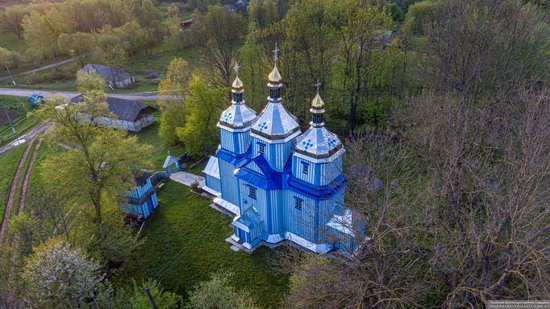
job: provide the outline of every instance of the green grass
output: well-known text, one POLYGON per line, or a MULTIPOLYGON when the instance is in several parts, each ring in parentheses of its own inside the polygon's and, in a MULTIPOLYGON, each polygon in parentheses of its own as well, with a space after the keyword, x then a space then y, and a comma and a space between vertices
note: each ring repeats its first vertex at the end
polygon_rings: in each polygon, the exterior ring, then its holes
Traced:
POLYGON ((170 155, 178 156, 184 153, 184 147, 180 145, 173 146, 168 148, 163 145, 160 137, 159 136, 159 119, 157 119, 155 124, 145 128, 136 134, 138 138, 138 142, 142 144, 148 144, 153 146, 153 151, 151 159, 153 165, 155 170, 161 170, 164 162, 169 151, 170 155))
POLYGON ((15 111, 19 113, 18 117, 12 120, 14 126, 16 130, 15 135, 8 124, 0 126, 0 146, 8 143, 30 130, 39 123, 38 119, 35 117, 27 117, 27 110, 28 106, 26 100, 22 98, 6 96, 0 96, 0 112, 4 113, 3 107, 9 110, 15 111))
POLYGON ((191 193, 187 187, 170 181, 159 193, 160 206, 157 211, 145 224, 142 234, 146 242, 127 263, 125 268, 119 275, 119 279, 126 283, 129 277, 142 278, 152 277, 160 281, 165 288, 185 296, 199 281, 208 280, 213 273, 224 271, 234 272, 234 285, 240 289, 248 290, 263 307, 276 307, 288 285, 287 277, 275 272, 272 267, 272 261, 277 251, 262 247, 250 254, 241 251, 233 252, 224 240, 233 232, 229 225, 231 218, 209 207, 210 200, 191 193), (160 272, 166 266, 167 272, 162 276, 160 272), (175 259, 176 254, 181 251, 181 255, 175 259))
POLYGON ((42 165, 43 161, 53 156, 58 154, 65 150, 55 143, 52 142, 50 137, 46 134, 36 159, 34 163, 29 184, 29 194, 33 190, 43 188, 44 184, 43 178, 43 171, 44 169, 42 165))
POLYGON ((3 212, 6 205, 7 194, 16 170, 20 159, 25 149, 26 145, 27 144, 23 144, 3 154, 0 154, 0 218, 3 214, 3 212))
POLYGON ((0 34, 0 47, 6 48, 20 53, 23 53, 27 48, 28 47, 26 43, 23 39, 19 39, 15 34, 11 33, 2 33, 4 34, 0 34))

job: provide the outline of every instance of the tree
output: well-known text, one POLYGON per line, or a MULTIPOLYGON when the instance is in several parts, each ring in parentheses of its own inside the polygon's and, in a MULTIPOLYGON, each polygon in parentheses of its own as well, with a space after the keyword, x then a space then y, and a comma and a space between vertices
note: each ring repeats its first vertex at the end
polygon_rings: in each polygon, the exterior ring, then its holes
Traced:
POLYGON ((208 13, 205 15, 194 15, 194 22, 190 30, 195 45, 200 48, 200 60, 205 68, 206 76, 211 84, 223 87, 229 87, 231 83, 231 76, 234 59, 243 37, 245 28, 245 24, 243 18, 238 14, 233 14, 221 5, 208 6, 208 13))
POLYGON ((238 309, 245 308, 249 309, 258 308, 248 293, 242 290, 238 290, 231 286, 231 282, 232 274, 228 273, 220 273, 212 276, 211 280, 205 282, 201 282, 189 295, 189 301, 185 308, 194 309, 213 309, 217 308, 230 309, 238 309))
POLYGON ((424 35, 429 27, 430 27, 430 23, 434 22, 435 17, 434 14, 434 10, 435 4, 430 1, 421 1, 423 2, 418 2, 410 6, 404 22, 404 28, 408 31, 412 32, 416 36, 424 35))
POLYGON ((130 297, 129 302, 134 309, 147 309, 151 307, 150 299, 143 289, 147 288, 151 294, 159 308, 163 308, 170 309, 180 308, 182 300, 182 297, 174 293, 164 291, 163 287, 156 281, 152 279, 147 279, 149 280, 144 281, 139 285, 136 284, 135 280, 132 280, 133 286, 133 293, 130 297))
POLYGON ((52 57, 53 61, 56 61, 55 57, 57 50, 57 37, 55 33, 51 28, 47 18, 36 11, 32 11, 30 15, 26 15, 23 19, 22 26, 24 39, 28 46, 31 53, 38 56, 39 58, 52 57))
POLYGON ((58 45, 61 52, 73 56, 77 56, 78 62, 81 67, 88 63, 91 59, 93 50, 96 48, 96 39, 93 34, 80 32, 77 32, 72 34, 62 33, 58 38, 58 45))
MULTIPOLYGON (((96 223, 101 223, 102 219, 101 211, 104 197, 115 201, 121 198, 119 193, 127 191, 134 186, 132 169, 147 166, 147 160, 150 156, 151 146, 139 144, 136 136, 129 136, 126 132, 119 129, 103 127, 97 124, 96 119, 103 117, 115 117, 108 113, 102 90, 87 91, 83 94, 83 103, 73 104, 65 97, 55 96, 40 108, 40 114, 54 124, 53 137, 55 141, 75 145, 75 148, 62 153, 49 159, 44 162, 44 178, 49 188, 58 192, 64 196, 71 196, 76 200, 87 205, 93 206, 95 213, 93 217, 96 223), (52 174, 53 169, 58 172, 52 174)), ((98 80, 97 75, 93 73, 81 73, 93 80, 98 80)), ((79 81, 80 86, 84 84, 81 77, 79 81)))
POLYGON ((21 56, 17 53, 4 48, 0 47, 0 62, 3 66, 14 68, 18 66, 20 64, 21 60, 21 56))
POLYGON ((184 128, 177 128, 176 133, 179 139, 183 141, 189 154, 195 156, 200 156, 213 151, 218 144, 219 136, 218 128, 215 126, 222 111, 223 103, 227 98, 227 92, 225 88, 213 87, 204 82, 198 75, 193 76, 189 85, 189 93, 186 99, 187 115, 184 128))
POLYGON ((19 39, 21 39, 23 35, 23 27, 22 25, 24 17, 29 14, 23 5, 14 5, 12 6, 8 6, 0 15, 0 32, 10 32, 16 34, 19 39))
POLYGON ((185 126, 187 114, 187 108, 184 99, 188 86, 190 75, 188 63, 183 58, 174 58, 170 63, 167 69, 166 75, 159 84, 159 93, 158 102, 161 110, 160 129, 159 134, 165 145, 170 146, 175 144, 179 141, 176 133, 177 129, 185 126))
POLYGON ((73 248, 68 244, 58 239, 51 239, 35 249, 35 253, 26 260, 23 273, 23 278, 26 286, 25 301, 30 305, 44 308, 77 307, 91 298, 102 288, 105 275, 101 273, 99 265, 85 256, 80 249, 73 248))

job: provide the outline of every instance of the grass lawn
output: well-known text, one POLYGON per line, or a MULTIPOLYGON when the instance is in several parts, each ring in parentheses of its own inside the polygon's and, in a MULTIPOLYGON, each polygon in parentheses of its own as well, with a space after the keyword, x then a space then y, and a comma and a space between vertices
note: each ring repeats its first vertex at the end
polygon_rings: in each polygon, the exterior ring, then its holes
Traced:
POLYGON ((162 166, 169 152, 175 156, 179 156, 183 154, 184 150, 183 146, 179 145, 174 146, 166 148, 162 143, 161 139, 159 136, 159 120, 157 117, 156 123, 150 126, 143 129, 139 132, 135 133, 138 137, 138 142, 142 144, 148 144, 153 146, 153 152, 151 160, 154 168, 154 170, 162 170, 162 166))
POLYGON ((169 182, 159 193, 160 206, 158 210, 145 224, 142 234, 146 242, 129 262, 119 276, 119 281, 126 283, 129 277, 142 278, 152 277, 159 280, 165 288, 185 296, 188 291, 202 280, 206 280, 214 273, 224 271, 234 272, 234 286, 248 290, 256 299, 258 304, 267 307, 273 307, 277 305, 286 289, 288 282, 287 277, 273 271, 271 262, 277 251, 263 247, 250 254, 242 252, 233 252, 225 239, 233 232, 229 225, 231 218, 209 207, 211 200, 192 194, 187 187, 175 182, 169 182), (161 271, 166 265, 167 272, 162 276, 161 271), (178 258, 173 259, 180 250, 182 254, 178 258))
POLYGON ((28 47, 26 43, 23 39, 19 39, 15 34, 11 33, 2 33, 4 34, 0 34, 0 47, 6 48, 20 53, 23 53, 27 48, 28 47))
POLYGON ((0 154, 0 218, 3 214, 3 212, 6 205, 7 194, 16 170, 20 159, 25 149, 26 145, 27 144, 23 144, 3 154, 0 154))
POLYGON ((0 96, 0 113, 5 113, 4 108, 9 111, 14 111, 18 113, 18 115, 15 119, 11 119, 16 130, 15 135, 7 123, 1 126, 0 127, 0 146, 5 144, 13 140, 19 136, 25 133, 31 129, 38 124, 38 120, 34 117, 27 117, 27 110, 28 106, 26 100, 22 98, 7 96, 0 96))

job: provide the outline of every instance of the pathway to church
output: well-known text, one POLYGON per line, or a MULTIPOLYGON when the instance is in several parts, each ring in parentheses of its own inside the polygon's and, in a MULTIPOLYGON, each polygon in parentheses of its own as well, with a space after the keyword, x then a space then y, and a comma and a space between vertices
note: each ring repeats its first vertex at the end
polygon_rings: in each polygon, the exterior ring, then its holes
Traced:
POLYGON ((201 188, 205 186, 205 181, 204 177, 193 174, 186 172, 176 172, 170 176, 170 179, 185 185, 189 187, 195 182, 199 183, 198 184, 198 187, 201 188))

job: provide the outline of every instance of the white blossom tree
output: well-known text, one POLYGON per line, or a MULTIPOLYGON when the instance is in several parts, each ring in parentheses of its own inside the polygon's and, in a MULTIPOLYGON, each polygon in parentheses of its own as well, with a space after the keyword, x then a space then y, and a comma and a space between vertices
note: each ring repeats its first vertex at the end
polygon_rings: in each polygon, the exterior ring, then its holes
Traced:
POLYGON ((76 307, 84 302, 94 300, 94 295, 104 288, 103 280, 105 276, 100 270, 100 265, 93 260, 87 258, 79 248, 73 248, 67 243, 60 239, 51 239, 35 249, 35 253, 26 260, 22 276, 26 287, 25 301, 32 307, 49 308, 76 307))

